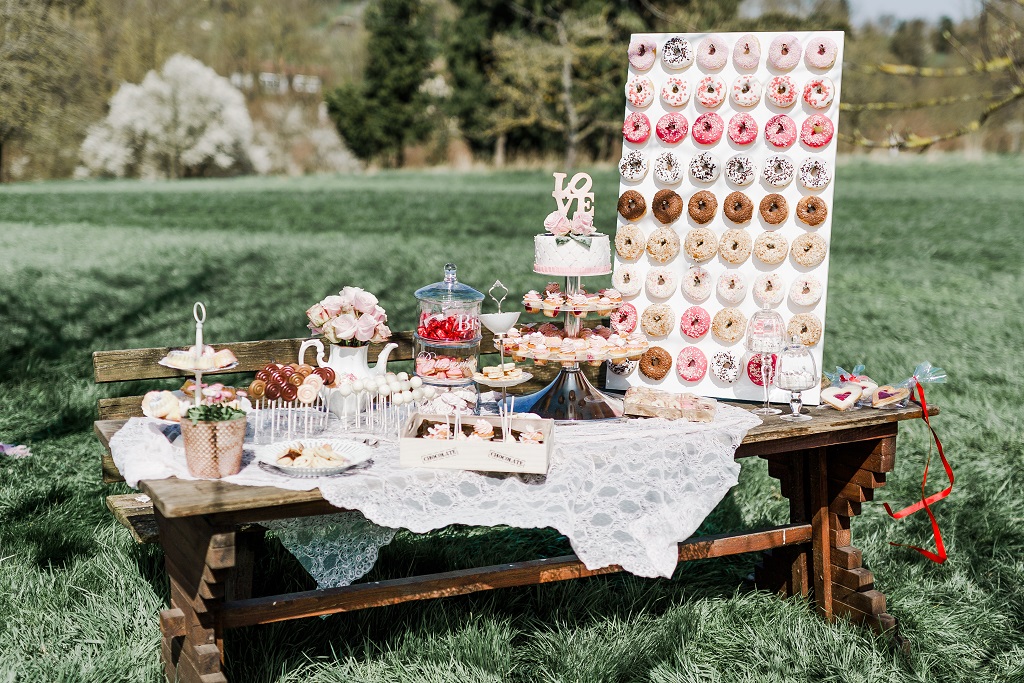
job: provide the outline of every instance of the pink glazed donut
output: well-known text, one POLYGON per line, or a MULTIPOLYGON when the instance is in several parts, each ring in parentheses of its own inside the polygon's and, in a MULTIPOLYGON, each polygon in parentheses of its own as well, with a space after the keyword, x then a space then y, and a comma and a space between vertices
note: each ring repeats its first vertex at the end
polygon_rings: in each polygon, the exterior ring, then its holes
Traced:
POLYGON ((799 62, 801 57, 802 51, 799 40, 793 35, 789 34, 783 34, 774 39, 770 46, 768 56, 768 62, 777 69, 784 71, 788 71, 795 67, 799 62))
POLYGON ((628 56, 630 64, 635 68, 641 71, 648 71, 653 65, 656 58, 656 44, 653 39, 645 38, 641 38, 635 40, 630 43, 628 51, 628 56))
POLYGON ((709 314, 703 307, 697 306, 691 306, 684 311, 680 320, 680 330, 683 335, 693 339, 697 339, 705 335, 710 328, 711 319, 709 314))
POLYGON ((698 44, 697 53, 697 62, 699 67, 710 70, 718 70, 725 66, 728 58, 728 47, 723 39, 717 33, 706 37, 698 44))
POLYGON ((802 142, 808 146, 814 148, 819 148, 828 144, 832 139, 834 132, 833 124, 829 118, 821 114, 814 114, 807 118, 802 124, 800 137, 802 142))
POLYGON ((754 118, 750 115, 746 113, 738 113, 730 119, 728 131, 729 139, 737 144, 746 145, 754 142, 758 136, 758 127, 754 118))
POLYGON ((698 116, 693 125, 691 131, 694 140, 701 144, 715 144, 720 140, 724 129, 724 123, 721 117, 716 113, 712 112, 708 112, 698 116))
POLYGON ((760 44, 758 38, 753 34, 745 34, 738 40, 733 49, 733 62, 737 69, 750 70, 756 69, 760 61, 760 44))
POLYGON ((765 139, 774 146, 781 149, 787 148, 795 142, 797 135, 796 125, 791 118, 783 114, 778 114, 769 119, 765 127, 765 139))
POLYGON ((817 69, 826 70, 831 68, 835 63, 837 56, 838 50, 835 42, 827 36, 821 35, 812 36, 805 53, 805 60, 808 66, 817 69))
POLYGON ((673 144, 677 143, 686 137, 688 130, 688 123, 686 119, 682 114, 673 112, 663 115, 659 120, 656 127, 656 132, 659 139, 668 144, 673 144))
POLYGON ((707 361, 706 357, 701 350, 694 346, 689 346, 681 350, 676 359, 676 367, 679 378, 684 381, 695 382, 703 378, 707 370, 707 361))
POLYGON ((651 129, 650 121, 646 115, 640 112, 631 112, 625 119, 622 130, 624 138, 629 142, 634 143, 642 143, 646 142, 650 135, 651 129))
POLYGON ((613 329, 621 335, 625 334, 629 334, 636 330, 637 322, 637 310, 631 303, 624 303, 619 309, 610 313, 610 323, 613 329))

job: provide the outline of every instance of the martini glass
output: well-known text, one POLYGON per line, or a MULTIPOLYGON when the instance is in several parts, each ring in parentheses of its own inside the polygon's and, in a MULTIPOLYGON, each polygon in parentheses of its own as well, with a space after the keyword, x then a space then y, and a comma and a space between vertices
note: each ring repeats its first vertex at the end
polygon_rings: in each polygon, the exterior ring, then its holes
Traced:
POLYGON ((769 400, 774 370, 773 358, 782 350, 785 339, 785 323, 780 314, 772 310, 767 305, 755 312, 748 323, 745 344, 749 352, 760 356, 761 378, 764 391, 764 402, 763 406, 753 409, 752 413, 760 415, 772 415, 781 414, 781 409, 770 407, 769 400))

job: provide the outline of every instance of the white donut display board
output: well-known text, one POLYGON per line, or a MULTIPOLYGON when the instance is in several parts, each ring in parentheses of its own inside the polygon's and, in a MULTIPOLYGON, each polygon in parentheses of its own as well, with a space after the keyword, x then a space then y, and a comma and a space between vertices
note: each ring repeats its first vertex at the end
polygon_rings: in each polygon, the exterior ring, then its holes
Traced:
MULTIPOLYGON (((844 36, 841 31, 698 34, 634 34, 630 45, 646 40, 655 43, 655 58, 650 68, 642 70, 630 63, 626 84, 626 117, 635 112, 643 113, 650 122, 650 137, 642 142, 629 142, 624 133, 622 158, 635 151, 645 156, 647 173, 639 180, 620 177, 620 196, 630 189, 642 194, 647 211, 634 221, 617 214, 618 227, 634 223, 648 237, 660 228, 669 227, 679 236, 679 254, 662 264, 646 252, 630 260, 615 251, 614 270, 632 265, 643 282, 651 268, 669 268, 680 283, 668 297, 654 299, 644 285, 636 295, 623 298, 635 306, 639 318, 651 304, 668 304, 675 320, 667 336, 647 335, 651 344, 665 349, 673 358, 672 370, 661 380, 649 379, 638 368, 625 376, 607 373, 607 386, 615 390, 644 385, 726 399, 762 400, 764 391, 746 375, 750 354, 745 351, 745 335, 730 343, 717 338, 711 329, 695 340, 680 332, 679 319, 690 306, 701 306, 712 319, 724 308, 735 307, 748 319, 761 307, 753 295, 757 277, 770 273, 781 279, 784 297, 770 308, 779 312, 787 323, 797 314, 812 314, 822 326, 822 337, 810 348, 820 370, 822 361, 832 220, 844 36), (728 229, 743 231, 752 243, 767 232, 785 239, 789 250, 781 262, 769 264, 752 253, 739 264, 725 260, 720 251, 700 263, 686 252, 686 235, 695 228, 708 228, 720 242, 728 229), (680 379, 675 359, 688 346, 696 346, 706 358, 708 370, 697 382, 680 379), (793 243, 803 235, 820 235, 826 247, 824 260, 810 268, 794 260, 793 243), (769 62, 773 40, 795 35, 801 46, 801 56, 791 68, 781 70, 769 62), (765 127, 773 115, 786 114, 795 125, 796 141, 784 149, 767 142, 765 127), (820 147, 808 146, 800 134, 804 123, 813 115, 824 115, 833 125, 832 140, 820 147), (697 117, 708 112, 716 112, 724 124, 721 139, 711 145, 696 142, 692 131, 697 117), (675 190, 682 202, 682 214, 676 219, 664 224, 654 216, 654 196, 660 190, 675 190), (702 301, 689 297, 682 288, 689 268, 701 265, 711 276, 711 295, 702 301), (782 154, 794 164, 794 176, 783 188, 770 185, 763 174, 767 159, 782 154), (703 225, 693 220, 687 209, 691 196, 702 189, 713 193, 718 204, 713 218, 703 225), (811 156, 823 159, 832 179, 822 188, 807 188, 801 181, 800 168, 811 156), (812 305, 794 303, 789 294, 793 281, 811 275, 821 283, 821 298, 812 305), (735 155, 748 156, 757 169, 753 182, 742 187, 726 177, 726 163, 735 155), (686 136, 672 144, 662 140, 656 130, 660 118, 674 112, 684 115, 688 128, 686 136), (737 225, 724 214, 726 196, 735 191, 743 192, 754 206, 751 219, 737 225), (741 363, 738 381, 730 383, 716 377, 711 367, 715 353, 731 350, 741 363), (669 68, 663 58, 665 42, 677 37, 687 40, 694 58, 688 66, 669 68), (760 201, 773 192, 785 197, 789 215, 778 225, 769 224, 759 213, 760 201), (796 103, 782 107, 764 95, 775 76, 788 76, 795 86, 796 103), (804 90, 809 81, 827 77, 834 88, 832 101, 820 109, 805 101, 804 90), (748 114, 756 121, 757 138, 747 145, 730 140, 730 120, 738 114, 748 114), (798 202, 811 195, 825 202, 827 218, 814 227, 797 218, 798 202), (706 152, 717 158, 720 173, 708 183, 694 178, 689 169, 691 158, 706 152), (756 36, 761 54, 754 67, 742 68, 736 65, 734 48, 743 37, 756 36), (660 153, 672 151, 681 165, 681 178, 673 182, 670 173, 655 174, 660 153), (813 49, 811 60, 820 63, 818 46, 830 39, 836 48, 835 63, 827 69, 809 65, 806 51, 813 49), (736 304, 735 289, 720 295, 718 285, 722 275, 738 275, 747 288, 736 304), (721 80, 725 87, 723 102, 714 106, 714 94, 697 87, 707 75, 721 80), (661 92, 670 77, 684 80, 689 93, 682 105, 678 86, 663 97, 661 92), (738 100, 748 104, 753 100, 750 76, 759 83, 761 98, 752 106, 741 106, 733 95, 734 85, 748 85, 737 90, 738 100), (715 54, 702 60, 699 47, 705 38, 717 39, 715 54), (726 60, 721 68, 709 68, 708 62, 720 61, 724 43, 726 60), (653 85, 653 98, 645 95, 646 82, 633 79, 647 77, 653 85)), ((820 405, 819 387, 803 392, 804 403, 820 405)), ((789 393, 773 387, 772 402, 787 402, 789 393)), ((810 97, 819 107, 824 103, 817 88, 810 97)), ((639 176, 636 163, 625 175, 639 176)), ((792 62, 792 51, 787 44, 786 55, 792 62)))

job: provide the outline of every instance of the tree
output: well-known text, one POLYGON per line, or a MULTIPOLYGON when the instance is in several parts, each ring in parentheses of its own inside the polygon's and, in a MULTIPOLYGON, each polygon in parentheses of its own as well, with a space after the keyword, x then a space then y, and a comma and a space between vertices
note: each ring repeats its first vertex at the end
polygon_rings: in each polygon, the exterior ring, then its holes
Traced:
POLYGON ((936 53, 943 54, 948 54, 951 48, 950 42, 946 36, 954 37, 955 26, 953 20, 948 16, 942 16, 933 35, 932 42, 933 49, 936 53))
POLYGON ((250 169, 250 149, 253 126, 243 95, 224 78, 194 58, 179 54, 169 58, 160 72, 150 71, 139 85, 124 83, 111 99, 109 112, 105 120, 91 128, 81 148, 82 162, 91 173, 100 175, 180 178, 244 172, 250 169))
POLYGON ((908 21, 900 21, 890 41, 890 50, 902 63, 917 67, 923 66, 926 58, 926 48, 927 42, 925 34, 926 26, 924 20, 917 19, 908 21))

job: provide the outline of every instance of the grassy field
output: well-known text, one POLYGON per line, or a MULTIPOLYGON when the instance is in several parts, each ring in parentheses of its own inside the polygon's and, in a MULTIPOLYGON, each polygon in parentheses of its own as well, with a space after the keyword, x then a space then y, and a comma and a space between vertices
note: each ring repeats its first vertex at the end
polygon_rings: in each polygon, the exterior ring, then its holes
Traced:
MULTIPOLYGON (((865 363, 875 379, 898 380, 925 358, 948 369, 951 383, 928 391, 944 412, 936 422, 958 476, 953 496, 936 506, 951 556, 945 565, 937 566, 889 541, 928 542, 925 519, 891 522, 876 501, 854 523, 854 535, 912 646, 908 654, 850 624, 825 625, 804 600, 784 600, 740 587, 756 557, 682 565, 672 581, 610 576, 558 585, 509 590, 230 632, 227 642, 229 675, 236 681, 648 681, 662 683, 693 681, 1024 681, 1024 438, 1019 365, 1024 339, 1023 161, 847 163, 838 172, 826 365, 865 363)), ((91 350, 188 343, 191 302, 201 298, 208 306, 207 338, 216 342, 302 335, 304 307, 345 283, 378 292, 398 329, 413 326, 414 288, 439 279, 445 260, 456 260, 463 280, 484 289, 498 276, 516 292, 545 283, 531 272, 529 240, 550 208, 550 174, 540 173, 474 174, 395 173, 361 177, 146 183, 54 183, 0 188, 0 442, 31 444, 31 459, 0 459, 0 681, 159 681, 157 612, 168 598, 159 549, 135 546, 104 510, 103 496, 126 489, 100 485, 98 447, 89 429, 100 390, 91 383, 91 350)), ((565 540, 548 531, 446 529, 424 537, 402 534, 382 553, 374 578, 564 553, 565 540)), ((762 462, 744 462, 741 482, 704 524, 704 533, 781 521, 785 505, 762 462)), ((901 430, 899 462, 878 499, 906 503, 918 492, 928 439, 921 424, 901 430)), ((310 581, 273 540, 261 560, 257 590, 308 587, 310 581)), ((598 227, 610 231, 617 187, 614 172, 597 171, 598 227)))

